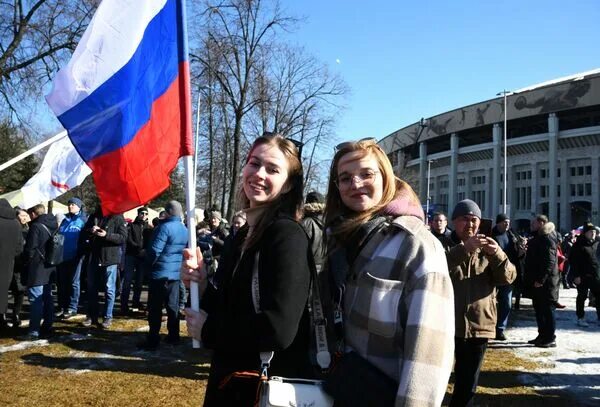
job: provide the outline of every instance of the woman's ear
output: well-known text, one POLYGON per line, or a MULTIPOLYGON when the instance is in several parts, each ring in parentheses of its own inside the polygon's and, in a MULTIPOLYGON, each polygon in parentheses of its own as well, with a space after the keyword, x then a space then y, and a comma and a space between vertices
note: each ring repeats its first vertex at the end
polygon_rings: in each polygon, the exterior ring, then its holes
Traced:
POLYGON ((290 181, 286 182, 281 191, 282 195, 283 194, 289 193, 292 188, 289 182, 290 181))

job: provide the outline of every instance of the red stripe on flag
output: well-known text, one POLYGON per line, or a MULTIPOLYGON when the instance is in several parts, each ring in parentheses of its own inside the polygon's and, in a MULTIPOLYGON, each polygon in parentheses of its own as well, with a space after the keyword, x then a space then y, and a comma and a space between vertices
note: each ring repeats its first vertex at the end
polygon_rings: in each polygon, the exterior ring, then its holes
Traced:
POLYGON ((51 180, 51 184, 55 187, 59 189, 62 189, 66 191, 70 189, 68 185, 57 182, 53 180, 51 180))
POLYGON ((189 87, 189 66, 187 62, 182 62, 179 68, 179 75, 163 95, 153 102, 150 119, 129 143, 122 148, 99 157, 87 163, 93 172, 93 176, 104 214, 121 213, 145 203, 154 198, 167 188, 170 182, 169 175, 177 163, 179 157, 193 154, 193 146, 191 132, 191 109, 189 87))

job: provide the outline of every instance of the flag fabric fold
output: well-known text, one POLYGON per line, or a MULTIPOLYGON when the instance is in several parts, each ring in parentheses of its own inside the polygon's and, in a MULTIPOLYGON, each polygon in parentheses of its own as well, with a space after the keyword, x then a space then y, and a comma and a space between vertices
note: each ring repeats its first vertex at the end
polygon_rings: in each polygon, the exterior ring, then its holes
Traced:
POLYGON ((80 185, 84 180, 92 171, 81 158, 68 137, 64 137, 50 145, 39 170, 21 189, 22 200, 19 206, 24 208, 28 208, 42 202, 47 202, 63 194, 74 187, 80 185))
POLYGON ((91 169, 104 213, 119 213, 148 202, 168 187, 170 173, 176 165, 180 156, 193 155, 189 77, 189 66, 182 0, 103 0, 67 66, 62 68, 54 79, 52 91, 46 98, 49 105, 65 128, 76 150, 91 169))

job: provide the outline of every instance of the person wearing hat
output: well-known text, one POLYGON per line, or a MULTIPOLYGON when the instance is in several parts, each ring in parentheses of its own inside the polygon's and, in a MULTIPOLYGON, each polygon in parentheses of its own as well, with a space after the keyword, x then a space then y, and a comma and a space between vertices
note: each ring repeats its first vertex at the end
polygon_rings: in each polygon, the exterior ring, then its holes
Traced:
POLYGON ((496 223, 492 230, 492 237, 507 255, 510 261, 515 267, 517 272, 517 276, 513 284, 498 286, 496 295, 498 310, 498 319, 496 329, 496 340, 504 341, 507 339, 505 334, 512 305, 513 285, 516 290, 520 290, 522 285, 520 282, 522 278, 521 264, 525 256, 525 251, 519 244, 519 235, 512 231, 510 227, 510 218, 505 213, 499 213, 496 218, 496 223))
POLYGON ((527 342, 541 348, 556 347, 555 336, 556 327, 555 312, 559 291, 559 279, 557 248, 558 240, 554 225, 546 215, 538 214, 531 221, 530 227, 533 237, 528 241, 525 262, 525 273, 524 278, 525 286, 530 292, 538 326, 538 337, 527 342))
POLYGON ((163 306, 167 311, 167 326, 168 334, 166 342, 170 344, 176 344, 180 341, 179 324, 180 270, 183 257, 183 251, 188 243, 188 229, 182 222, 183 211, 182 206, 178 201, 173 200, 168 202, 165 208, 167 217, 159 224, 155 231, 151 246, 148 251, 148 261, 151 266, 148 294, 148 316, 149 330, 146 340, 137 345, 140 350, 153 351, 158 348, 160 341, 160 332, 163 306))
POLYGON ((87 279, 87 314, 83 324, 86 328, 95 325, 108 330, 112 326, 113 311, 116 295, 116 285, 118 270, 122 257, 122 247, 125 243, 127 238, 127 229, 126 222, 122 214, 103 215, 99 206, 94 213, 90 216, 82 232, 83 240, 89 248, 89 259, 86 263, 87 279), (99 317, 100 311, 98 294, 99 290, 99 284, 104 284, 105 302, 103 310, 103 323, 99 325, 99 317))
MULTIPOLYGON (((596 254, 598 249, 599 244, 597 229, 592 223, 588 222, 583 225, 582 232, 573 246, 569 259, 574 273, 574 282, 577 287, 578 292, 576 302, 576 307, 577 325, 581 327, 588 327, 589 325, 585 318, 585 312, 584 308, 585 302, 588 296, 588 292, 592 292, 597 299, 600 295, 600 265, 596 254)), ((596 311, 598 319, 598 323, 600 326, 600 304, 596 301, 596 311)))
POLYGON ((454 230, 451 234, 453 245, 446 253, 449 271, 453 286, 455 302, 455 384, 450 406, 463 406, 471 404, 477 385, 480 371, 488 341, 496 337, 497 310, 494 298, 496 286, 511 284, 516 276, 516 270, 506 254, 492 238, 478 233, 481 217, 481 210, 474 201, 466 199, 457 203, 452 213, 452 219, 454 230))
POLYGON ((305 230, 308 236, 317 270, 320 270, 325 257, 325 248, 323 242, 323 236, 324 222, 323 215, 325 207, 325 199, 321 193, 314 191, 307 194, 303 208, 303 217, 301 224, 305 230))
POLYGON ((60 225, 58 233, 64 235, 63 261, 57 268, 58 311, 56 317, 64 319, 68 319, 77 315, 80 293, 80 280, 83 257, 79 245, 80 234, 87 220, 87 216, 82 209, 84 205, 81 199, 77 197, 73 197, 68 200, 68 212, 65 216, 60 225))
POLYGON ((132 309, 136 310, 141 308, 141 304, 140 300, 144 275, 145 271, 146 259, 145 240, 151 236, 151 228, 148 223, 148 208, 144 206, 137 209, 137 215, 134 221, 128 225, 128 232, 125 251, 125 266, 121 281, 121 313, 125 315, 129 314, 129 299, 132 282, 134 282, 132 304, 132 309))

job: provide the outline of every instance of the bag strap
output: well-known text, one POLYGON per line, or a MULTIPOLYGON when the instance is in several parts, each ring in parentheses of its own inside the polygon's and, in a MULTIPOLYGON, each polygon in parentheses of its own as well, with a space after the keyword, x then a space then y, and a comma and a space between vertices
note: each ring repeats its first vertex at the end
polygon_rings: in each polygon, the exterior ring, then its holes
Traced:
MULTIPOLYGON (((54 235, 52 234, 47 226, 41 223, 40 224, 46 231, 49 235, 49 238, 52 239, 54 235)), ((45 253, 42 253, 40 249, 36 247, 36 250, 40 256, 43 261, 45 261, 46 260, 45 255, 45 253)))
MULTIPOLYGON (((311 256, 309 256, 309 267, 312 281, 310 293, 311 301, 311 305, 309 308, 314 329, 316 348, 316 361, 320 368, 324 371, 328 369, 331 363, 331 355, 328 347, 326 327, 327 321, 324 314, 319 287, 316 266, 311 256)), ((262 313, 260 306, 259 262, 261 252, 257 251, 254 259, 251 288, 252 300, 255 312, 258 314, 262 313)), ((261 368, 265 373, 274 354, 273 352, 261 352, 261 359, 262 363, 261 368), (263 353, 272 353, 265 367, 266 355, 263 361, 263 353)))

